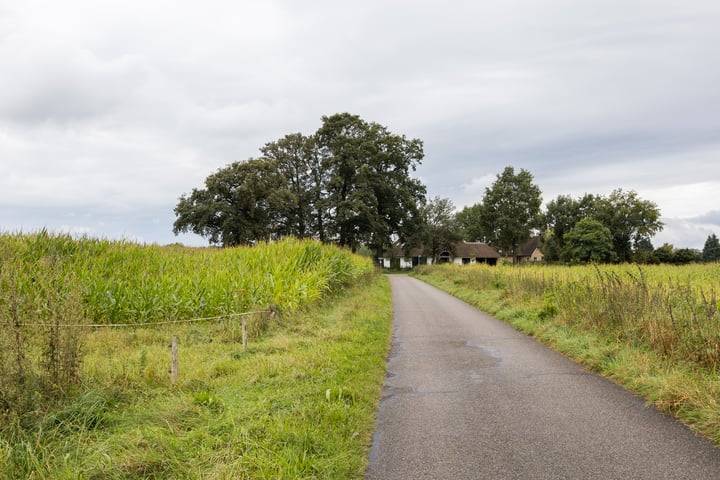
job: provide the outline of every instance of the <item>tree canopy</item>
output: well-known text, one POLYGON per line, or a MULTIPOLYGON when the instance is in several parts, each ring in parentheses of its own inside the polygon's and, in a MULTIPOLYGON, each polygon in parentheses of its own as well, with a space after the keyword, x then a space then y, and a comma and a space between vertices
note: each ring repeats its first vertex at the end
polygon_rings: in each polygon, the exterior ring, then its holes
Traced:
POLYGON ((477 203, 473 205, 464 208, 456 214, 456 220, 466 240, 473 241, 485 241, 485 234, 480 220, 481 218, 481 212, 483 207, 482 203, 477 203))
POLYGON ((454 244, 463 238, 461 228, 456 220, 455 207, 453 203, 450 199, 436 196, 424 205, 421 210, 422 226, 418 236, 412 239, 414 244, 423 245, 425 253, 433 258, 436 263, 443 250, 452 250, 454 244))
POLYGON ((512 166, 507 166, 490 187, 486 188, 483 200, 483 206, 480 210, 479 224, 487 239, 490 244, 500 249, 507 255, 515 255, 517 248, 523 243, 530 239, 532 229, 538 226, 541 202, 541 192, 539 187, 533 183, 533 175, 526 170, 522 169, 516 174, 512 166))
POLYGON ((590 217, 586 217, 577 222, 564 236, 565 242, 563 249, 563 258, 570 262, 584 262, 607 263, 617 261, 617 256, 613 248, 612 236, 610 230, 600 222, 590 217))
POLYGON ((522 169, 517 175, 513 167, 508 166, 485 191, 482 201, 456 213, 456 220, 466 240, 487 242, 509 256, 514 255, 519 247, 530 238, 532 231, 537 228, 541 233, 541 247, 547 261, 597 262, 626 261, 657 261, 650 238, 661 229, 660 212, 655 203, 640 198, 636 192, 617 189, 607 196, 587 193, 577 199, 567 195, 560 195, 547 203, 544 211, 540 211, 541 191, 533 182, 533 175, 522 169), (599 250, 592 254, 582 245, 591 245, 599 250), (599 234, 598 244, 593 245, 590 237, 599 234), (612 252, 606 252, 608 231, 612 252), (584 220, 594 220, 584 222, 578 230, 578 223, 584 220))
POLYGON ((357 115, 344 113, 322 117, 322 126, 310 138, 296 132, 261 147, 262 157, 231 164, 208 177, 203 189, 193 189, 192 194, 181 196, 175 210, 174 233, 192 232, 208 238, 212 244, 235 245, 285 236, 312 237, 357 249, 361 245, 368 245, 381 255, 384 248, 394 239, 408 239, 421 228, 420 208, 425 202, 425 185, 410 176, 423 159, 422 141, 391 133, 385 126, 363 120, 357 115))
POLYGON ((392 134, 387 128, 376 123, 367 123, 355 115, 344 113, 322 118, 323 123, 315 136, 323 167, 328 174, 326 186, 326 208, 330 218, 329 229, 340 245, 347 245, 355 249, 361 244, 366 244, 375 250, 378 256, 382 256, 383 248, 390 244, 392 236, 403 242, 410 238, 419 230, 421 223, 419 208, 424 204, 426 188, 419 180, 412 178, 411 174, 421 162, 424 156, 422 142, 417 139, 408 140, 405 136, 392 134))
POLYGON ((577 223, 584 218, 595 217, 597 196, 590 194, 586 194, 582 197, 575 199, 568 195, 561 195, 547 203, 545 211, 541 217, 541 222, 546 232, 544 236, 546 242, 550 244, 544 253, 548 260, 558 260, 565 245, 565 234, 572 230, 577 223))
POLYGON ((284 231, 292 201, 284 187, 284 180, 278 171, 276 161, 265 159, 252 159, 245 162, 237 162, 210 175, 206 180, 204 189, 193 189, 192 193, 181 197, 175 209, 176 219, 174 226, 174 233, 189 231, 208 238, 211 244, 234 245, 247 243, 257 240, 267 240, 274 234, 284 231))
POLYGON ((650 201, 641 199, 635 191, 625 191, 616 188, 608 197, 598 197, 596 219, 609 228, 611 233, 615 251, 620 262, 633 261, 633 252, 638 243, 652 236, 663 228, 663 224, 660 220, 660 212, 656 204, 650 201))
POLYGON ((703 261, 708 262, 712 262, 720 260, 720 242, 717 236, 713 233, 709 235, 704 245, 702 253, 702 257, 703 261))
POLYGON ((268 142, 260 149, 264 159, 275 161, 278 176, 284 179, 283 188, 286 200, 282 229, 278 228, 276 233, 280 235, 293 235, 299 238, 311 237, 315 236, 322 237, 324 233, 321 213, 322 203, 322 169, 316 151, 314 138, 305 136, 300 133, 293 133, 273 142, 268 142))
MULTIPOLYGON (((542 231, 542 247, 546 260, 577 261, 661 261, 684 262, 699 255, 664 246, 654 251, 650 238, 663 228, 659 210, 654 203, 640 198, 636 192, 617 189, 607 196, 587 194, 577 198, 562 194, 550 201, 541 214, 541 191, 530 172, 507 166, 485 190, 482 201, 456 212, 451 199, 436 197, 426 202, 424 185, 412 175, 424 158, 422 141, 393 133, 386 127, 348 113, 322 117, 321 127, 309 137, 295 132, 260 147, 261 156, 230 164, 207 177, 203 186, 181 196, 175 209, 174 233, 192 232, 207 238, 211 244, 229 246, 290 236, 314 238, 352 248, 368 247, 379 257, 392 245, 399 244, 407 248, 424 246, 427 254, 435 256, 459 240, 484 241, 509 256, 515 256, 520 246, 528 240, 535 229, 542 231)), ((714 233, 708 239, 701 256, 704 261, 720 260, 720 243, 714 233)))
POLYGON ((567 234, 574 229, 578 222, 586 218, 591 218, 599 222, 610 231, 616 261, 630 261, 648 258, 651 249, 650 238, 664 227, 660 219, 660 211, 654 202, 641 199, 635 191, 625 191, 617 188, 608 196, 587 194, 577 199, 562 195, 549 202, 543 217, 544 236, 549 244, 546 253, 548 260, 568 260, 562 253, 566 251, 567 234))

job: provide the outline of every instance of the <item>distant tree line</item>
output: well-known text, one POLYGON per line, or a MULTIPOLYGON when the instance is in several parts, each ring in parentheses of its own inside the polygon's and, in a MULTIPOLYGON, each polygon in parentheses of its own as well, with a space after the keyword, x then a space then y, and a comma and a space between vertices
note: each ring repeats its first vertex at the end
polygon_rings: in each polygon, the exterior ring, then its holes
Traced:
POLYGON ((548 203, 543 219, 543 242, 551 260, 562 260, 568 262, 615 262, 646 261, 652 250, 651 237, 664 228, 660 218, 660 211, 655 203, 641 199, 635 191, 625 191, 618 189, 607 196, 588 194, 576 199, 561 195, 548 203), (592 237, 596 245, 592 245, 592 237), (598 248, 591 251, 593 246, 598 248))
POLYGON ((516 175, 512 167, 507 167, 486 190, 482 201, 457 212, 455 219, 463 238, 488 242, 508 256, 515 256, 519 247, 534 234, 540 235, 544 260, 550 262, 583 263, 591 262, 604 263, 622 262, 682 264, 703 261, 707 262, 720 261, 720 243, 714 233, 709 236, 702 252, 688 248, 676 248, 668 243, 654 249, 650 239, 663 228, 660 211, 655 203, 643 199, 634 191, 615 190, 608 196, 589 194, 576 198, 566 195, 561 195, 547 203, 544 212, 540 210, 540 189, 532 183, 533 176, 523 169, 516 175))
POLYGON ((482 241, 496 248, 506 257, 517 257, 521 246, 534 235, 540 235, 545 261, 573 263, 598 262, 682 263, 720 260, 720 244, 714 234, 709 237, 703 250, 679 249, 667 244, 655 249, 650 239, 663 228, 657 204, 639 197, 635 191, 615 190, 608 195, 586 194, 577 198, 562 194, 542 207, 542 193, 530 172, 508 166, 485 191, 480 202, 457 211, 450 199, 437 197, 426 200, 426 187, 411 175, 424 158, 422 141, 392 133, 384 126, 348 113, 323 116, 321 127, 311 136, 294 133, 260 147, 261 156, 230 164, 207 177, 204 187, 181 196, 175 210, 174 233, 192 232, 208 238, 211 244, 231 246, 292 236, 336 243, 356 250, 361 247, 369 248, 379 258, 389 249, 398 246, 407 250, 420 246, 426 255, 437 257, 461 240, 482 241))
POLYGON ((541 190, 533 182, 533 176, 525 169, 516 174, 513 167, 506 167, 493 184, 486 189, 482 202, 463 209, 457 215, 457 219, 467 238, 486 242, 497 247, 507 256, 517 256, 519 247, 531 238, 532 233, 540 233, 542 240, 541 248, 547 261, 561 261, 574 263, 591 262, 617 262, 636 261, 644 254, 652 236, 662 229, 659 210, 654 203, 642 199, 633 191, 614 190, 609 196, 587 194, 577 199, 564 195, 559 196, 547 204, 545 210, 541 212, 541 190))

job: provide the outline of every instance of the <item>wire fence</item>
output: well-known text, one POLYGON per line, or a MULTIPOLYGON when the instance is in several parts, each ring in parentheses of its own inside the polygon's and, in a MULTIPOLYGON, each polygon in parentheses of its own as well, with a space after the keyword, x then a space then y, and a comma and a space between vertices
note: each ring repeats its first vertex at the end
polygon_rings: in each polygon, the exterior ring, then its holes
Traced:
MULTIPOLYGON (((0 405, 5 397, 11 398, 4 390, 10 382, 16 381, 15 390, 21 394, 25 394, 27 379, 36 371, 38 378, 49 377, 48 387, 66 390, 61 374, 65 374, 67 382, 76 382, 79 378, 79 368, 83 353, 81 347, 82 340, 74 334, 66 335, 62 333, 84 329, 93 330, 118 328, 126 331, 136 329, 152 329, 165 326, 179 326, 203 322, 218 322, 230 319, 241 319, 241 338, 235 337, 235 341, 241 340, 242 349, 245 353, 248 348, 248 318, 277 317, 282 323, 283 317, 273 304, 266 308, 249 311, 223 314, 211 316, 143 323, 111 323, 9 322, 0 323, 0 331, 3 335, 0 339, 0 405), (29 354, 33 344, 39 353, 29 354), (15 373, 7 366, 16 364, 15 373), (33 337, 40 342, 35 343, 33 337)), ((179 348, 179 335, 177 331, 172 334, 172 355, 170 373, 171 380, 174 385, 178 380, 179 348)), ((256 328, 264 329, 256 323, 256 328)))
POLYGON ((18 323, 13 325, 21 327, 58 328, 111 328, 115 327, 120 328, 126 327, 145 328, 163 325, 203 322, 255 315, 265 313, 277 314, 277 311, 273 306, 266 309, 237 313, 233 313, 214 316, 177 320, 171 320, 155 322, 141 323, 117 323, 69 324, 47 323, 18 323))

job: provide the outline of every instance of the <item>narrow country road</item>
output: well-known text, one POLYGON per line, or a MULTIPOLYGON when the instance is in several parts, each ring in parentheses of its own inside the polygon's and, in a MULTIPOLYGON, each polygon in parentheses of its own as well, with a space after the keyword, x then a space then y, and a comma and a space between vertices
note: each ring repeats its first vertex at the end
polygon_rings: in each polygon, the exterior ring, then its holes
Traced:
POLYGON ((383 399, 381 403, 366 478, 373 480, 414 479, 624 479, 720 480, 720 450, 678 422, 645 405, 645 401, 583 368, 507 325, 414 278, 398 275, 390 277, 393 293, 395 331, 383 399))

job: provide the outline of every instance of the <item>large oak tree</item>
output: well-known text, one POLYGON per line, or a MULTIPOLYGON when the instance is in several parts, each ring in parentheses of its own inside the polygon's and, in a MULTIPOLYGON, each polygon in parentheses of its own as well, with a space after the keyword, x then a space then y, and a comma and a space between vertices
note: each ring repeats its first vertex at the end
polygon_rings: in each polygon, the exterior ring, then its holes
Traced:
POLYGON ((318 156, 314 138, 305 136, 300 133, 293 133, 286 136, 276 141, 266 143, 260 150, 264 158, 275 162, 277 172, 285 181, 283 188, 286 192, 288 199, 287 207, 283 213, 282 226, 276 233, 280 235, 292 235, 299 238, 314 237, 325 239, 323 208, 322 202, 323 198, 322 192, 324 172, 318 156))
POLYGON ((421 141, 392 133, 385 127, 376 123, 365 122, 358 116, 345 113, 322 118, 322 125, 316 134, 316 140, 323 167, 327 173, 326 196, 325 208, 330 218, 328 228, 339 244, 355 249, 363 243, 374 249, 378 257, 382 256, 384 248, 390 245, 393 239, 403 242, 412 237, 421 226, 419 207, 425 202, 425 187, 419 180, 412 178, 411 174, 421 162, 424 155, 421 141))
POLYGON ((208 238, 211 243, 233 245, 289 235, 316 238, 322 241, 333 241, 353 249, 363 245, 371 247, 381 256, 384 248, 394 240, 403 241, 415 235, 421 224, 420 207, 425 201, 425 185, 410 176, 423 159, 422 141, 391 133, 385 126, 362 120, 359 116, 344 113, 323 117, 321 127, 310 138, 296 132, 261 147, 262 158, 234 163, 207 177, 204 189, 194 189, 190 195, 182 195, 176 209, 175 233, 193 232, 208 238))
POLYGON ((280 175, 275 161, 266 159, 251 159, 245 162, 236 162, 210 175, 205 181, 205 189, 193 189, 191 195, 182 195, 175 209, 176 219, 173 230, 177 234, 181 232, 192 232, 209 239, 210 243, 229 246, 267 240, 284 230, 285 219, 292 207, 292 199, 285 187, 285 179, 280 175))

